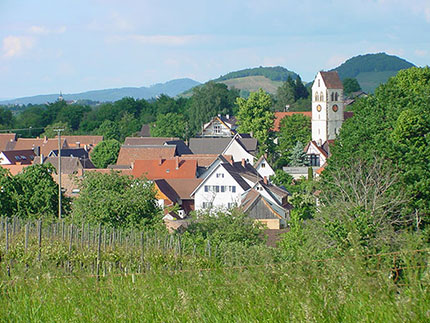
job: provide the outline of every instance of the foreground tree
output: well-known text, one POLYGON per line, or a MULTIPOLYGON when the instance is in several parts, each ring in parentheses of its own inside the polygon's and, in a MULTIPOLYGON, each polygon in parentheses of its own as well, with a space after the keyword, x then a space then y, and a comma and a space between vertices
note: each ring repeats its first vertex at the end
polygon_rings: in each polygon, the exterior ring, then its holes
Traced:
POLYGON ((274 115, 271 110, 272 102, 270 95, 266 93, 261 89, 259 91, 251 93, 248 99, 238 98, 236 102, 239 108, 237 116, 239 126, 238 131, 241 133, 251 133, 253 137, 258 140, 259 146, 260 154, 267 153, 267 152, 271 153, 273 148, 273 138, 271 130, 274 124, 274 115))
POLYGON ((121 145, 118 141, 114 139, 106 140, 101 142, 95 147, 90 156, 93 163, 97 168, 105 168, 109 165, 116 163, 121 145))
POLYGON ((420 227, 430 223, 430 162, 430 153, 429 149, 430 139, 429 133, 430 125, 430 103, 429 99, 430 87, 430 68, 413 68, 401 71, 386 84, 377 88, 374 95, 359 101, 353 105, 354 117, 348 120, 343 125, 338 140, 331 151, 332 155, 323 174, 330 177, 335 173, 345 164, 358 159, 369 162, 376 157, 390 161, 390 165, 398 176, 398 188, 406 188, 404 193, 406 202, 400 207, 405 217, 411 214, 415 215, 415 222, 414 227, 420 227))
POLYGON ((130 176, 126 176, 122 175, 117 172, 112 171, 111 173, 105 174, 95 172, 87 173, 81 185, 80 196, 74 201, 72 212, 74 219, 81 222, 86 222, 105 225, 117 228, 142 228, 149 225, 153 225, 157 223, 161 220, 160 211, 157 205, 155 195, 155 190, 152 183, 143 179, 136 179, 130 176))

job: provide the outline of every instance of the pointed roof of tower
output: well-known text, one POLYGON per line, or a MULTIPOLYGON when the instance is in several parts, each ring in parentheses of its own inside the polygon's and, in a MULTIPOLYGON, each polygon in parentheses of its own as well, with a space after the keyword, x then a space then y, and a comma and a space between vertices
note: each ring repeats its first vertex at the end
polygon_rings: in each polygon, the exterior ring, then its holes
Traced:
POLYGON ((332 89, 343 89, 343 84, 338 75, 337 71, 335 71, 325 72, 321 71, 321 76, 327 88, 332 89))

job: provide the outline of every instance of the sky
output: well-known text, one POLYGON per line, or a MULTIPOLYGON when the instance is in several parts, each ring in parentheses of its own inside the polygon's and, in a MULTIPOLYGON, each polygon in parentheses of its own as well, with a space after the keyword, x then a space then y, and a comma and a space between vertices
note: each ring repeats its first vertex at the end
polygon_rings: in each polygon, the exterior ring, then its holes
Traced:
POLYGON ((336 67, 347 59, 362 54, 384 52, 402 57, 418 66, 430 65, 430 0, 259 0, 189 0, 175 1, 155 0, 0 0, 0 99, 55 93, 76 93, 90 90, 132 86, 146 86, 186 77, 203 83, 232 71, 259 66, 282 66, 299 74, 306 81, 311 81, 318 71, 336 67))

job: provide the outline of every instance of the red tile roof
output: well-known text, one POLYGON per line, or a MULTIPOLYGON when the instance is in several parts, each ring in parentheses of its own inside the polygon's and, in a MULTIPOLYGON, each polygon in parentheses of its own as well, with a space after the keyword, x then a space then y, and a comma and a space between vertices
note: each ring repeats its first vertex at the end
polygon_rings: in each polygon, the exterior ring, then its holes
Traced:
POLYGON ((275 112, 274 128, 272 129, 275 131, 279 131, 280 127, 280 124, 282 119, 287 116, 291 116, 297 114, 299 114, 312 118, 312 112, 310 111, 306 111, 302 112, 275 112))
MULTIPOLYGON (((21 150, 32 149, 39 146, 41 154, 46 156, 53 150, 58 149, 58 139, 53 138, 49 139, 43 138, 19 138, 16 142, 15 146, 14 146, 13 150, 21 150)), ((62 138, 62 148, 69 148, 67 140, 62 138)))
POLYGON ((137 178, 143 176, 150 180, 157 179, 185 178, 195 178, 197 169, 197 160, 185 160, 177 158, 169 159, 141 160, 136 160, 133 167, 133 176, 137 178))
POLYGON ((183 178, 179 179, 173 178, 169 178, 171 179, 166 179, 166 181, 175 191, 182 200, 191 199, 192 199, 191 194, 194 190, 203 180, 202 178, 183 178))
MULTIPOLYGON (((60 136, 65 139, 66 139, 69 146, 69 147, 73 148, 77 147, 77 143, 79 142, 80 143, 80 147, 88 146, 92 146, 93 147, 103 140, 103 136, 89 135, 80 135, 70 136, 66 135, 64 136, 60 136)), ((56 140, 59 140, 56 136, 56 140)))
POLYGON ((127 145, 123 145, 120 150, 116 165, 130 165, 137 160, 151 160, 161 158, 166 159, 175 157, 176 151, 176 146, 167 145, 163 146, 141 146, 127 145))
POLYGON ((23 171, 23 169, 29 166, 32 166, 29 164, 25 164, 27 165, 0 165, 0 167, 1 167, 10 171, 11 175, 13 175, 14 176, 23 171))
POLYGON ((324 72, 322 71, 320 72, 323 80, 326 87, 330 89, 343 89, 343 85, 342 82, 339 77, 338 73, 336 71, 324 72))
POLYGON ((14 133, 3 133, 1 134, 0 135, 0 151, 9 150, 11 150, 15 144, 16 136, 16 134, 14 133), (12 148, 11 146, 12 144, 12 148))

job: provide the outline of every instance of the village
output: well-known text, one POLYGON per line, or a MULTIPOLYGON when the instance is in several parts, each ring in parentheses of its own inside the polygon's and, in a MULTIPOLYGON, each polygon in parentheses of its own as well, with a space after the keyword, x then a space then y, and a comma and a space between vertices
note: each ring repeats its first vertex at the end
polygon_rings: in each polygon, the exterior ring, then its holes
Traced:
MULTIPOLYGON (((52 175, 55 181, 60 184, 65 195, 73 198, 79 196, 81 179, 90 172, 108 173, 113 171, 136 178, 146 178, 154 183, 159 206, 163 211, 163 219, 170 230, 183 230, 191 212, 218 210, 228 211, 237 206, 251 218, 262 223, 270 229, 279 229, 288 227, 289 216, 292 206, 289 202, 289 193, 286 188, 274 185, 271 180, 275 173, 265 154, 258 156, 258 140, 248 133, 237 133, 236 117, 228 115, 218 115, 203 126, 201 132, 186 142, 178 138, 151 137, 143 130, 139 136, 126 138, 120 149, 116 163, 109 166, 105 169, 96 168, 91 160, 91 151, 103 140, 103 136, 79 135, 69 136, 65 135, 55 138, 19 138, 13 133, 0 134, 1 149, 0 158, 0 165, 15 175, 25 168, 34 164, 51 164, 56 170, 52 175)), ((330 147, 334 142, 344 120, 352 116, 352 112, 346 112, 344 106, 343 86, 337 72, 318 72, 312 88, 312 112, 276 112, 273 131, 277 133, 282 118, 296 114, 301 114, 311 118, 312 130, 312 139, 304 149, 309 165, 298 167, 284 167, 284 171, 295 179, 306 178, 311 167, 312 176, 317 178, 323 170, 330 155, 330 147)))

